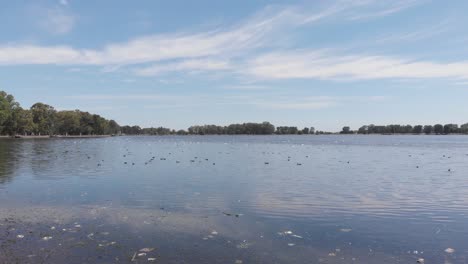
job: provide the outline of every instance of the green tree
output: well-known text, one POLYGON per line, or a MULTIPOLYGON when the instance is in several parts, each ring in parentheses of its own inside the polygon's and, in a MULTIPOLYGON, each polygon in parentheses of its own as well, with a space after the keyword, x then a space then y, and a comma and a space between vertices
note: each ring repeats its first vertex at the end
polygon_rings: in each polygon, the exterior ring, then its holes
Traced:
POLYGON ((108 129, 109 129, 108 133, 111 134, 119 134, 120 130, 120 126, 119 125, 116 121, 112 120, 110 120, 108 124, 108 129))
POLYGON ((80 118, 81 116, 80 111, 76 110, 74 111, 63 111, 57 112, 56 117, 57 130, 59 134, 64 135, 79 135, 80 133, 80 118))
POLYGON ((414 126, 412 133, 417 134, 421 134, 423 131, 423 126, 421 125, 418 125, 414 126))
POLYGON ((460 128, 460 133, 467 134, 468 134, 468 123, 461 125, 460 128))
POLYGON ((343 127, 341 132, 339 133, 344 134, 350 134, 352 133, 350 127, 348 126, 344 126, 346 127, 343 127))
POLYGON ((448 124, 444 125, 444 134, 458 133, 458 125, 454 124, 448 124))
POLYGON ((16 120, 14 116, 20 107, 19 103, 16 102, 13 96, 3 91, 0 91, 0 133, 5 134, 10 134, 14 132, 16 125, 16 120))
POLYGON ((11 114, 5 124, 4 134, 14 135, 21 134, 25 135, 26 134, 31 134, 34 130, 34 123, 33 123, 31 111, 20 108, 22 107, 19 107, 12 109, 11 114))
POLYGON ((444 129, 443 125, 439 124, 435 124, 437 125, 434 125, 434 133, 438 134, 442 134, 444 133, 444 129))
POLYGON ((423 129, 423 130, 425 134, 429 134, 433 133, 434 129, 432 125, 425 125, 423 129))
POLYGON ((358 130, 358 134, 367 134, 369 133, 368 128, 368 126, 364 125, 365 126, 361 126, 358 130))
POLYGON ((52 106, 45 104, 41 103, 37 103, 30 107, 31 109, 33 121, 35 125, 35 133, 42 135, 52 135, 55 133, 56 119, 56 110, 52 106))

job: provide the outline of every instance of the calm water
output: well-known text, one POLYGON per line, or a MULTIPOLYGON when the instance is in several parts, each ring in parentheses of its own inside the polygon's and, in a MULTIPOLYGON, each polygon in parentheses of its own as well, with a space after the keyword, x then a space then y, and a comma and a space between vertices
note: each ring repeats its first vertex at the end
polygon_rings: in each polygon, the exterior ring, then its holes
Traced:
POLYGON ((214 136, 188 137, 120 137, 93 139, 0 140, 0 263, 311 263, 415 263, 421 257, 427 263, 468 263, 468 136, 214 136))

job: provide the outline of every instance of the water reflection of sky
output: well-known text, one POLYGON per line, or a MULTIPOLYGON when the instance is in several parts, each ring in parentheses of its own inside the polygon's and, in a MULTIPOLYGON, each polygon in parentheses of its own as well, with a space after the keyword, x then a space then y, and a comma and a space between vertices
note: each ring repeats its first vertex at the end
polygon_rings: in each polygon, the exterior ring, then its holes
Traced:
MULTIPOLYGON (((112 255, 126 256, 139 247, 144 239, 151 241, 151 236, 159 237, 168 243, 156 243, 165 250, 157 254, 167 262, 180 262, 175 253, 199 263, 213 262, 228 263, 237 259, 250 260, 260 259, 266 263, 307 263, 311 260, 327 263, 351 263, 377 260, 381 263, 395 263, 395 259, 414 261, 423 255, 428 260, 465 263, 463 248, 467 245, 467 184, 468 138, 455 136, 447 137, 376 136, 238 137, 126 137, 79 140, 36 140, 0 141, 0 184, 1 214, 13 219, 21 219, 16 228, 44 229, 52 224, 71 225, 75 222, 86 223, 93 227, 56 236, 74 240, 100 226, 113 229, 122 236, 115 238, 125 250, 112 249, 106 258, 112 255), (277 234, 289 229, 302 238, 277 234), (452 255, 443 251, 449 247, 458 249, 452 255), (214 229, 218 235, 206 238, 214 229)), ((41 245, 28 240, 32 252, 41 245)), ((77 263, 84 257, 77 252, 77 263)), ((9 253, 15 255, 16 249, 12 248, 9 253)))

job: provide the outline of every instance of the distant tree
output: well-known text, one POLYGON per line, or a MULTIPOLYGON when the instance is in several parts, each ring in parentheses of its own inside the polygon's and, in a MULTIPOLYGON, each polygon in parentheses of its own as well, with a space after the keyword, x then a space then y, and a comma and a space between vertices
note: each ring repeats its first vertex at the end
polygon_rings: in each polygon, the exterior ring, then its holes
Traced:
POLYGON ((51 106, 46 104, 40 103, 35 103, 30 109, 32 113, 33 121, 35 125, 35 132, 40 135, 53 135, 55 132, 56 114, 56 110, 51 106))
POLYGON ((434 125, 434 133, 438 134, 442 134, 444 133, 444 129, 443 125, 439 124, 435 124, 437 125, 434 125))
POLYGON ((111 134, 119 134, 120 130, 120 127, 118 123, 114 120, 110 120, 108 124, 108 129, 109 129, 108 133, 111 134))
POLYGON ((70 134, 71 135, 79 135, 81 131, 80 130, 80 117, 81 117, 80 113, 77 109, 76 111, 63 111, 57 112, 56 117, 56 130, 59 134, 66 135, 70 134))
POLYGON ((403 129, 399 132, 402 133, 409 134, 413 132, 413 127, 411 125, 407 125, 401 128, 403 129))
POLYGON ((309 134, 309 128, 305 127, 302 129, 302 134, 309 134))
POLYGON ((30 110, 20 108, 16 111, 15 115, 16 121, 16 128, 14 134, 20 134, 25 135, 33 133, 35 127, 33 121, 32 114, 30 110))
POLYGON ((364 125, 365 126, 361 126, 358 130, 358 134, 367 134, 369 133, 368 128, 368 126, 364 125))
POLYGON ((413 127, 413 129, 412 133, 417 134, 421 134, 423 131, 423 126, 421 125, 417 125, 413 127))
POLYGON ((315 134, 315 128, 314 127, 310 127, 309 132, 311 134, 315 134))
POLYGON ((425 134, 429 134, 433 133, 434 129, 432 125, 425 125, 423 129, 423 130, 425 134))
POLYGON ((445 124, 443 130, 444 130, 444 134, 458 133, 458 125, 454 124, 445 124))
POLYGON ((461 125, 460 128, 460 133, 464 134, 468 134, 468 123, 461 125))
POLYGON ((4 91, 0 91, 0 133, 5 134, 11 134, 15 132, 16 128, 16 118, 15 114, 17 114, 20 108, 19 103, 15 101, 13 95, 8 94, 4 91))
POLYGON ((189 133, 187 131, 183 130, 179 130, 175 133, 178 135, 186 135, 189 133))
POLYGON ((352 133, 350 127, 348 126, 344 126, 346 127, 343 127, 341 132, 339 133, 344 134, 350 134, 352 133))

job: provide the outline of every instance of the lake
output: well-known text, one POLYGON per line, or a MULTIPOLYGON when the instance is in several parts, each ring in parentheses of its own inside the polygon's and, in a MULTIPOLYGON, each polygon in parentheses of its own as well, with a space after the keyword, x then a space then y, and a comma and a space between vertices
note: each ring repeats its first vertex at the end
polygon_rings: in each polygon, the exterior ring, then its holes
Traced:
POLYGON ((468 136, 308 136, 218 136, 116 137, 89 139, 0 140, 0 263, 294 263, 416 263, 422 257, 426 263, 468 263, 468 136))

